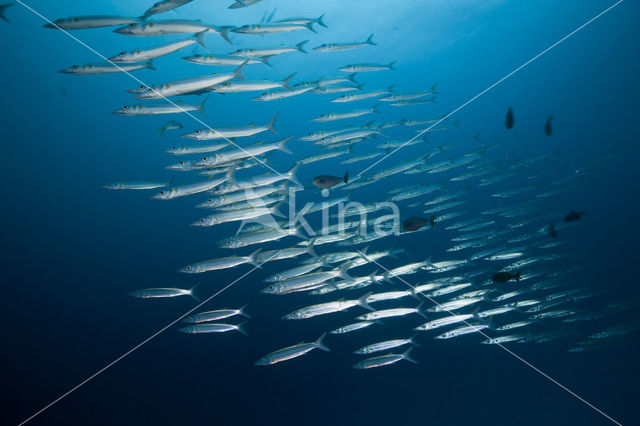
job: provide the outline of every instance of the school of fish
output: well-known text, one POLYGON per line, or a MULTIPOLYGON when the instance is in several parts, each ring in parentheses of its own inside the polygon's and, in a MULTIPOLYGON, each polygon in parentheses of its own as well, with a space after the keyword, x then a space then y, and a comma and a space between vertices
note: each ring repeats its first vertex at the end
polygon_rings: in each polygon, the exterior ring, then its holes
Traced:
MULTIPOLYGON (((335 40, 323 16, 276 18, 275 11, 257 23, 238 26, 215 25, 198 20, 154 18, 190 3, 194 0, 164 0, 152 5, 139 17, 97 15, 60 18, 45 27, 65 31, 116 26, 114 33, 132 38, 184 34, 188 38, 142 49, 133 47, 108 55, 105 62, 69 66, 60 72, 81 75, 155 69, 154 60, 167 55, 178 56, 186 47, 203 51, 176 58, 203 70, 200 76, 125 87, 137 99, 112 111, 120 116, 172 116, 158 131, 164 138, 184 128, 183 143, 167 145, 168 169, 180 175, 175 179, 107 183, 108 190, 151 190, 158 202, 189 196, 194 208, 193 226, 210 228, 233 224, 234 232, 219 236, 215 255, 205 255, 187 265, 174 265, 180 273, 214 275, 221 270, 243 267, 257 275, 265 264, 288 259, 289 265, 264 278, 264 284, 252 300, 242 300, 238 308, 218 307, 186 316, 177 331, 190 334, 238 332, 247 335, 252 306, 295 293, 308 295, 308 303, 278 312, 283 321, 305 321, 323 325, 325 331, 287 348, 268 348, 255 365, 270 365, 300 357, 316 349, 329 351, 331 339, 349 339, 349 334, 371 329, 371 344, 353 348, 355 369, 371 369, 405 361, 417 363, 419 348, 453 338, 472 339, 484 344, 540 343, 564 339, 573 353, 602 348, 640 330, 640 324, 623 321, 630 304, 598 297, 602 294, 571 279, 582 266, 568 263, 564 229, 580 225, 584 211, 557 211, 553 202, 583 183, 608 157, 589 164, 567 166, 559 151, 523 158, 510 158, 508 142, 486 141, 479 135, 467 136, 458 122, 440 114, 423 112, 436 109, 440 88, 432 81, 415 91, 397 91, 394 74, 403 64, 394 62, 346 63, 331 75, 306 81, 297 69, 283 69, 283 80, 245 80, 245 67, 272 67, 273 58, 282 55, 326 55, 353 49, 368 49, 375 58, 377 42, 372 32, 353 40, 335 40), (204 114, 220 95, 254 92, 253 100, 269 111, 257 124, 238 122, 209 128, 204 114), (274 135, 272 141, 255 141, 283 131, 277 127, 279 102, 295 102, 294 97, 317 100, 325 112, 308 116, 307 133, 274 135), (429 255, 419 258, 403 248, 403 240, 419 237, 429 255), (364 73, 385 73, 388 87, 368 87, 360 81, 364 73), (292 33, 289 45, 269 44, 269 34, 292 33), (308 48, 304 33, 321 33, 327 42, 308 48), (307 196, 316 201, 290 213, 296 198, 307 196), (392 339, 376 339, 375 330, 384 327, 398 334, 392 339), (317 162, 330 174, 312 176, 304 171, 317 162), (280 171, 271 154, 290 157, 289 166, 280 171), (494 208, 479 211, 471 199, 491 200, 494 208), (594 320, 608 318, 609 325, 600 329, 594 320), (232 48, 239 39, 251 48, 232 48), (214 54, 206 48, 210 42, 218 43, 214 54), (404 150, 412 152, 410 159, 401 160, 404 150), (552 184, 540 183, 551 176, 552 184)), ((156 287, 133 290, 131 296, 138 298, 204 297, 206 283, 196 288, 156 287)), ((234 0, 229 9, 249 8, 260 0, 234 0)), ((504 122, 508 133, 517 123, 511 107, 504 122)), ((544 126, 544 135, 552 136, 551 115, 544 126)))

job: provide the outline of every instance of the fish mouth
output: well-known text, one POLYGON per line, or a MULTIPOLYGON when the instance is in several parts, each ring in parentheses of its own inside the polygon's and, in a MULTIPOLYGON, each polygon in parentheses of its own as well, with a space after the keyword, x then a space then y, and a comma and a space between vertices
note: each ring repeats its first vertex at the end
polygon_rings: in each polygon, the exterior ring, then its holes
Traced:
POLYGON ((59 28, 53 23, 47 23, 42 26, 46 28, 56 29, 59 28))

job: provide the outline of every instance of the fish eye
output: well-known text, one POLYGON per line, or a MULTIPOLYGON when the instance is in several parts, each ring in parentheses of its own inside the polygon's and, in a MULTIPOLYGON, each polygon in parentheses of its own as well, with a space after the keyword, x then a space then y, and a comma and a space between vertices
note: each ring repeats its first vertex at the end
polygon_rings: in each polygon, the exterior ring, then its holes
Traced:
POLYGON ((124 106, 123 109, 123 110, 127 110, 128 108, 128 106, 124 106))
POLYGON ((208 157, 203 157, 203 161, 207 161, 208 157))
POLYGON ((272 290, 274 289, 274 286, 272 285, 268 287, 272 290))
POLYGON ((78 65, 74 65, 70 68, 75 69, 79 68, 78 67, 78 65))
POLYGON ((227 244, 230 245, 231 245, 231 241, 227 241, 227 244))
POLYGON ((134 23, 133 23, 129 24, 130 29, 131 28, 133 28, 137 25, 134 23))
POLYGON ((160 191, 160 194, 163 195, 165 194, 165 191, 160 191))
POLYGON ((126 53, 127 52, 120 52, 119 56, 124 56, 126 53))
POLYGON ((204 221, 204 218, 202 218, 200 219, 201 223, 204 223, 205 219, 204 221))
POLYGON ((197 130, 194 132, 196 135, 200 134, 200 132, 201 131, 197 130))
POLYGON ((184 161, 179 161, 181 162, 178 164, 183 165, 185 164, 184 161))
POLYGON ((202 56, 199 54, 197 54, 193 57, 195 58, 199 58, 202 56))
POLYGON ((189 264, 186 268, 187 270, 191 270, 191 266, 189 264))

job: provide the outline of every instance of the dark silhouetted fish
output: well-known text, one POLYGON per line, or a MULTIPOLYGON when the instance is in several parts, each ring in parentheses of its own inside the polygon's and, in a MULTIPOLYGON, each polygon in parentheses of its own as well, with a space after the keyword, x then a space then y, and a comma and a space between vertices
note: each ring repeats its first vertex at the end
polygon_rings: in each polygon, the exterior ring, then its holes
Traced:
POLYGON ((429 222, 430 222, 430 226, 433 227, 434 227, 436 219, 436 217, 435 216, 431 216, 429 222))
POLYGON ((411 217, 407 219, 401 224, 402 229, 406 231, 415 231, 421 228, 427 224, 431 222, 430 221, 426 219, 418 217, 411 217))
POLYGON ((509 129, 513 128, 514 124, 514 118, 513 109, 511 108, 509 108, 507 112, 505 123, 506 128, 509 129))
POLYGON ((556 230, 555 226, 552 222, 549 227, 549 233, 551 237, 556 238, 558 234, 556 230))
POLYGON ((573 210, 570 211, 570 212, 564 219, 565 222, 571 222, 580 220, 582 216, 583 216, 585 212, 577 212, 573 210))
POLYGON ((498 283, 504 283, 514 279, 518 282, 520 280, 521 272, 519 271, 514 274, 513 274, 509 272, 501 272, 495 273, 492 277, 492 281, 498 283))
POLYGON ((341 182, 348 183, 348 177, 349 179, 348 172, 346 172, 343 178, 333 176, 329 175, 321 175, 314 178, 313 182, 315 186, 322 188, 329 188, 334 186, 341 182))
POLYGON ((549 116, 545 124, 545 130, 544 128, 545 133, 547 136, 551 136, 552 134, 552 129, 551 122, 554 117, 553 116, 549 116))
POLYGON ((4 14, 5 11, 8 7, 14 5, 11 3, 7 3, 5 4, 1 4, 0 7, 0 19, 4 20, 6 22, 10 22, 6 17, 4 14))

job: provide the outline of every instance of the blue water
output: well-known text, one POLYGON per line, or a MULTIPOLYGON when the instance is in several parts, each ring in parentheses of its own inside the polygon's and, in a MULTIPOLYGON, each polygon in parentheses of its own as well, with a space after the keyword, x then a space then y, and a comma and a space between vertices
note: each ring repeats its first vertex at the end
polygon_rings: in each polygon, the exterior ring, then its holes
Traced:
MULTIPOLYGON (((107 191, 100 187, 110 181, 151 180, 193 182, 196 176, 164 169, 176 160, 162 151, 184 141, 179 134, 203 127, 187 116, 127 117, 110 113, 133 99, 125 90, 140 85, 127 75, 74 76, 57 73, 70 65, 101 61, 83 43, 108 57, 122 51, 185 37, 128 37, 112 33, 110 28, 74 31, 75 41, 60 31, 42 28, 44 20, 17 3, 5 11, 10 23, 0 21, 3 52, 2 177, 4 198, 0 212, 4 230, 2 253, 2 377, 5 404, 1 424, 19 423, 193 307, 192 298, 152 301, 133 299, 126 294, 141 287, 197 287, 202 300, 251 269, 247 266, 195 276, 178 275, 177 268, 198 260, 230 255, 216 244, 237 229, 230 224, 204 229, 187 226, 203 213, 192 208, 197 196, 167 201, 151 200, 148 191, 107 191), (184 131, 168 131, 161 140, 155 131, 170 118, 184 124, 184 131)), ((418 366, 406 362, 365 372, 350 368, 359 359, 350 352, 375 341, 404 336, 422 320, 410 317, 349 335, 328 337, 329 352, 314 351, 301 358, 268 367, 254 367, 252 362, 275 349, 315 338, 352 320, 356 310, 303 321, 282 322, 279 316, 319 300, 307 295, 272 296, 258 294, 264 277, 297 264, 295 259, 266 264, 204 306, 203 310, 250 304, 249 338, 237 333, 203 336, 186 335, 170 328, 33 419, 29 424, 152 424, 156 425, 299 424, 427 424, 450 425, 483 424, 611 424, 609 420, 499 347, 479 344, 480 335, 437 342, 429 332, 417 336, 422 346, 413 350, 418 366)), ((452 116, 461 127, 429 134, 429 147, 469 138, 469 145, 452 149, 437 162, 501 141, 501 146, 486 155, 499 170, 540 154, 554 154, 515 172, 515 177, 486 188, 477 188, 477 179, 456 183, 447 180, 462 169, 440 174, 397 175, 351 192, 351 199, 367 203, 386 198, 386 191, 403 185, 440 183, 449 188, 469 189, 466 208, 471 218, 497 206, 520 202, 490 197, 492 193, 532 184, 525 178, 547 169, 553 173, 535 182, 540 193, 588 164, 597 163, 566 192, 538 203, 539 213, 559 222, 571 209, 588 211, 581 221, 560 231, 562 259, 544 266, 548 272, 571 270, 571 284, 599 292, 586 306, 595 310, 611 302, 630 302, 633 307, 612 318, 574 326, 570 337, 546 343, 510 343, 506 347, 622 424, 640 424, 636 393, 640 375, 638 335, 629 335, 603 350, 580 353, 567 352, 579 339, 616 323, 637 321, 638 195, 638 77, 640 70, 639 6, 628 0, 452 116), (513 106, 517 125, 510 132, 504 128, 504 113, 513 106), (552 137, 544 136, 543 125, 548 115, 554 116, 552 137)), ((196 1, 158 18, 198 19, 218 25, 255 24, 277 7, 276 18, 324 16, 329 28, 266 36, 233 35, 233 47, 214 34, 205 36, 210 52, 223 54, 239 48, 296 43, 309 38, 308 48, 327 42, 363 41, 372 32, 378 46, 333 53, 290 53, 272 59, 273 69, 258 64, 245 67, 248 79, 281 79, 297 70, 296 83, 339 73, 336 68, 352 63, 396 61, 397 70, 362 74, 357 77, 369 91, 395 84, 398 92, 423 92, 437 82, 439 93, 435 104, 394 108, 383 104, 378 120, 438 117, 456 108, 611 5, 613 1, 515 1, 307 2, 266 0, 246 9, 230 10, 226 1, 196 1)), ((301 136, 324 127, 308 120, 322 113, 369 107, 374 100, 347 105, 328 103, 333 96, 307 94, 271 103, 250 101, 255 94, 212 95, 203 121, 215 128, 265 123, 280 110, 277 128, 282 136, 301 136)), ((379 261, 388 268, 426 259, 455 259, 461 256, 445 252, 453 234, 437 226, 431 231, 375 241, 370 249, 405 248, 407 255, 379 261)), ((152 2, 31 0, 28 5, 48 18, 96 14, 140 15, 152 2)), ((158 70, 139 70, 132 74, 148 84, 204 74, 214 69, 179 60, 199 49, 190 47, 154 61, 158 70)), ((357 175, 374 160, 344 166, 334 159, 302 167, 298 178, 307 183, 317 174, 357 175)), ((276 170, 285 171, 298 159, 322 151, 306 142, 292 141, 293 156, 275 152, 269 162, 276 170)), ((403 148, 370 171, 375 172, 425 154, 425 144, 403 148)), ((389 128, 390 140, 405 140, 414 135, 413 128, 389 128)), ((404 277, 412 285, 428 281, 429 272, 404 277)), ((241 142, 276 141, 279 135, 265 134, 241 142)), ((307 190, 300 200, 322 200, 317 190, 307 190)), ((264 247, 268 250, 295 244, 290 239, 264 247)), ((421 210, 403 207, 402 217, 419 215, 421 210)), ((370 152, 363 141, 355 153, 370 152)), ((343 123, 364 124, 367 117, 343 123)), ((388 289, 405 288, 396 281, 388 289)))

